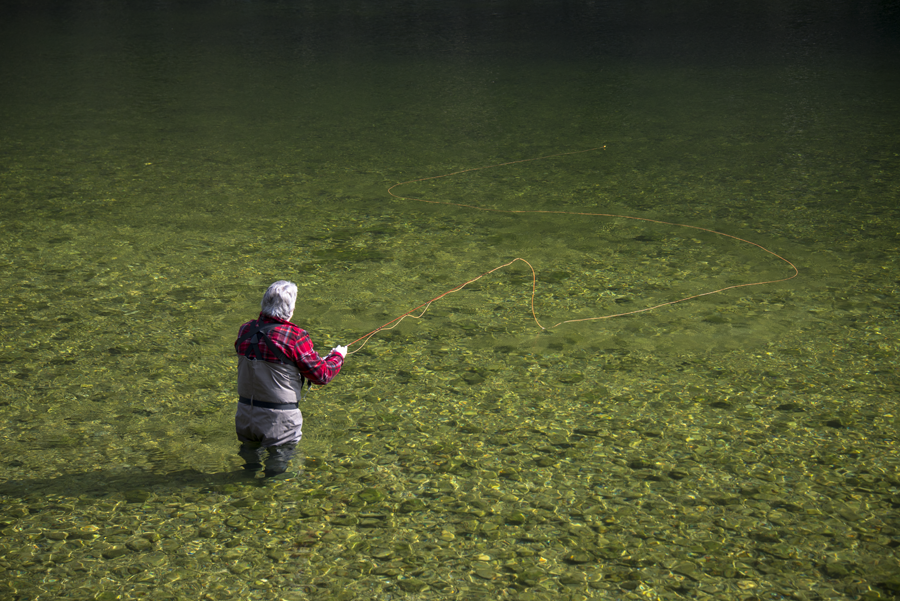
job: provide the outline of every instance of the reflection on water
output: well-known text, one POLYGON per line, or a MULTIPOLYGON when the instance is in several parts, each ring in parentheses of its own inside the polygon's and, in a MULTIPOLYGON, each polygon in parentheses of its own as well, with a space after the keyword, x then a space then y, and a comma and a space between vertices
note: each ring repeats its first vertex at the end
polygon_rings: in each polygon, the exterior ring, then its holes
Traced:
POLYGON ((405 4, 241 3, 136 7, 63 3, 3 9, 0 116, 0 281, 2 288, 0 547, 3 595, 14 598, 83 597, 336 598, 523 598, 665 596, 887 598, 898 590, 896 235, 896 19, 879 5, 840 3, 810 13, 802 2, 710 10, 611 3, 405 4), (531 273, 521 262, 491 274, 369 341, 329 388, 313 392, 304 410, 306 471, 302 478, 266 485, 241 479, 233 431, 235 334, 271 281, 288 277, 301 285, 296 318, 321 349, 349 342, 446 290, 518 256, 537 269, 536 312, 542 323, 632 311, 712 289, 790 275, 786 265, 748 245, 699 231, 626 219, 481 212, 393 199, 386 190, 397 182, 605 144, 607 149, 408 184, 397 193, 482 207, 622 214, 706 227, 758 243, 797 264, 801 276, 787 283, 734 290, 634 316, 540 330, 530 315, 531 273))

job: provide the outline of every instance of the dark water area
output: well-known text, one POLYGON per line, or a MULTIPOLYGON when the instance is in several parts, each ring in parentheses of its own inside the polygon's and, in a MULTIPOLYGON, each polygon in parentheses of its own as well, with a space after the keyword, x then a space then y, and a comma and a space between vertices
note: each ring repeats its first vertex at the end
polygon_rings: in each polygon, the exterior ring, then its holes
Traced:
POLYGON ((896 599, 900 593, 900 475, 898 471, 900 170, 900 3, 896 2, 582 2, 4 2, 0 8, 0 469, 0 599, 896 599), (303 473, 278 481, 242 478, 234 430, 237 326, 255 316, 265 286, 279 278, 298 282, 297 322, 321 350, 356 340, 339 377, 304 400, 303 473), (485 276, 367 339, 365 335, 487 271, 485 276))

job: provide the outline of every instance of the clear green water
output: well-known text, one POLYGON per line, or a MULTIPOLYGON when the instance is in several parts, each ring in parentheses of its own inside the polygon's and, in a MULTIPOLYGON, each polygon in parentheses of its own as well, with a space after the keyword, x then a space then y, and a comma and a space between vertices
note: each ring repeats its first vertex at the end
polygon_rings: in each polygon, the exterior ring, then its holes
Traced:
POLYGON ((0 349, 0 501, 2 597, 19 599, 718 598, 890 598, 898 592, 898 278, 900 123, 894 13, 874 5, 865 18, 841 2, 832 13, 809 12, 803 3, 722 12, 661 6, 647 14, 619 4, 328 5, 222 3, 143 9, 106 5, 6 9, 0 39, 0 290, 4 334, 0 349), (375 336, 304 409, 306 473, 268 486, 239 479, 233 426, 235 367, 232 345, 238 325, 256 315, 260 295, 272 280, 290 278, 302 287, 295 318, 322 350, 356 339, 434 296, 518 256, 537 269, 536 314, 543 324, 628 311, 731 285, 788 277, 790 268, 754 247, 694 230, 615 218, 493 213, 393 199, 386 190, 397 182, 602 145, 602 150, 479 171, 396 188, 398 194, 500 209, 613 213, 700 226, 751 240, 796 263, 801 276, 781 284, 737 289, 634 316, 539 330, 530 315, 531 273, 519 262, 435 303, 424 317, 375 336))

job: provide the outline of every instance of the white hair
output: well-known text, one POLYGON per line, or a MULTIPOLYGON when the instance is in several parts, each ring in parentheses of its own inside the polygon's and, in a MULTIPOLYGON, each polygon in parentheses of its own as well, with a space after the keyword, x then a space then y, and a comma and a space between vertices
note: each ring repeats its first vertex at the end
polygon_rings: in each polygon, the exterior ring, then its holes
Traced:
POLYGON ((264 295, 261 304, 261 313, 286 320, 290 320, 294 312, 297 295, 297 285, 292 282, 284 280, 279 280, 269 286, 264 295))

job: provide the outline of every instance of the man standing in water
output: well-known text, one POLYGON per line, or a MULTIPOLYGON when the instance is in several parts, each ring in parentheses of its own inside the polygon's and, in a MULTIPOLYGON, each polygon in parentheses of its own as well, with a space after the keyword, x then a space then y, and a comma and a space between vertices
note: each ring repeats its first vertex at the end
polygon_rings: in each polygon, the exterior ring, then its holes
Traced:
POLYGON ((299 408, 304 383, 324 385, 331 381, 341 369, 347 346, 336 346, 324 359, 317 354, 306 331, 290 322, 296 304, 297 286, 292 282, 281 280, 270 285, 263 297, 259 319, 241 325, 235 346, 238 356, 238 385, 239 401, 235 419, 237 436, 241 444, 239 453, 245 462, 244 469, 254 473, 261 468, 263 450, 267 452, 264 474, 268 477, 285 475, 302 435, 302 414, 299 408))

